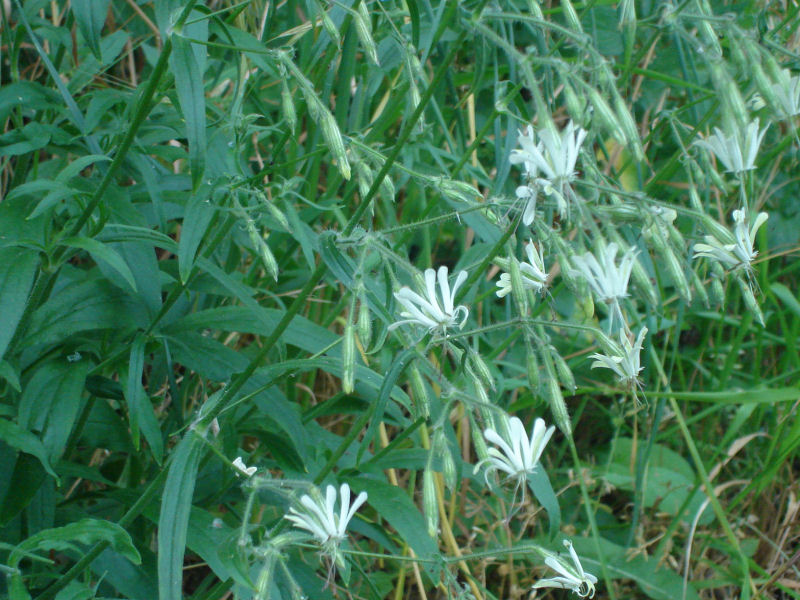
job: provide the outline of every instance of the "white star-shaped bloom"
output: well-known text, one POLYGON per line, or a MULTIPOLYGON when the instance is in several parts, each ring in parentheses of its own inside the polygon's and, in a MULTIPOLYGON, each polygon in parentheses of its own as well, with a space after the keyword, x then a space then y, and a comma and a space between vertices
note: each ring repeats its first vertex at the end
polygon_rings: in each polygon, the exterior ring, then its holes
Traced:
POLYGON ((545 558, 545 564, 555 571, 559 573, 559 576, 541 580, 533 585, 533 589, 551 587, 570 590, 583 598, 587 597, 593 598, 595 594, 595 586, 597 579, 594 575, 585 572, 575 551, 570 540, 564 540, 564 546, 568 548, 572 562, 571 566, 560 556, 549 556, 545 558))
POLYGON ((425 270, 426 297, 404 287, 393 295, 407 310, 399 314, 404 318, 390 325, 389 331, 403 324, 410 323, 425 326, 429 332, 438 331, 446 333, 447 328, 456 326, 462 328, 468 317, 469 311, 464 305, 454 306, 456 293, 467 278, 467 271, 460 271, 452 288, 449 286, 447 266, 441 266, 437 272, 432 269, 425 270), (439 295, 436 289, 437 278, 438 279, 439 295))
POLYGON ((484 439, 500 448, 488 448, 488 456, 479 462, 475 467, 474 472, 478 471, 484 464, 489 463, 484 476, 487 480, 490 473, 500 471, 506 474, 508 478, 516 480, 518 488, 524 485, 528 474, 534 473, 544 449, 554 432, 555 426, 546 427, 544 420, 538 417, 535 421, 533 430, 529 438, 520 418, 510 417, 508 424, 509 439, 505 439, 493 429, 486 429, 483 433, 484 439))
POLYGON ((606 349, 607 355, 595 353, 590 356, 594 361, 591 368, 608 368, 616 374, 620 382, 632 387, 638 382, 638 374, 642 369, 640 362, 640 353, 642 349, 644 338, 648 330, 644 326, 640 331, 633 345, 628 334, 621 329, 619 333, 619 344, 610 340, 606 340, 611 347, 606 349))
POLYGON ((626 250, 617 266, 616 259, 619 248, 616 243, 611 243, 601 252, 599 261, 592 253, 587 252, 582 256, 573 256, 572 261, 576 268, 571 271, 573 275, 583 277, 597 297, 603 302, 610 306, 612 325, 616 315, 622 318, 619 300, 627 296, 627 288, 629 280, 636 258, 637 251, 633 248, 626 250))
POLYGON ((351 492, 348 483, 343 483, 340 488, 340 509, 338 513, 334 510, 337 496, 336 488, 332 485, 327 485, 325 501, 320 497, 313 498, 307 493, 300 498, 301 509, 291 508, 285 518, 293 522, 296 527, 309 531, 322 546, 334 555, 339 543, 345 539, 347 526, 359 507, 367 501, 367 492, 360 492, 351 506, 350 501, 351 492))
MULTIPOLYGON (((564 198, 564 186, 572 181, 576 174, 575 167, 581 146, 586 136, 587 132, 570 121, 559 134, 547 128, 535 132, 532 126, 528 125, 525 132, 521 132, 518 139, 521 149, 513 149, 509 159, 512 164, 523 164, 528 180, 536 185, 542 185, 548 195, 554 194, 557 200, 559 213, 566 211, 566 202, 564 198)), ((536 196, 536 188, 529 185, 517 188, 517 197, 527 200, 523 215, 523 223, 528 226, 534 219, 536 196)))
POLYGON ((693 258, 704 257, 716 260, 729 270, 735 270, 743 268, 749 272, 753 260, 759 253, 753 249, 753 241, 758 229, 768 220, 768 214, 764 212, 759 213, 748 228, 746 210, 743 208, 733 211, 734 229, 733 235, 726 231, 725 239, 719 239, 710 235, 704 236, 705 243, 698 243, 693 246, 694 253, 693 258))
POLYGON ((714 128, 715 134, 709 136, 703 140, 697 140, 696 144, 711 151, 723 164, 727 172, 733 172, 740 174, 756 168, 755 163, 760 145, 767 129, 759 130, 759 122, 757 118, 747 125, 744 132, 736 132, 732 134, 723 133, 718 127, 714 128))
POLYGON ((779 113, 784 118, 790 118, 800 114, 800 76, 791 76, 787 69, 782 69, 777 81, 771 86, 774 94, 779 104, 779 113))
MULTIPOLYGON (((521 262, 519 266, 522 277, 523 287, 526 289, 531 289, 538 293, 546 289, 548 275, 544 266, 543 251, 541 245, 537 249, 531 240, 526 246, 525 250, 528 257, 528 262, 521 262)), ((497 296, 502 298, 512 291, 511 277, 509 273, 502 273, 499 280, 496 285, 500 289, 496 291, 497 296)))

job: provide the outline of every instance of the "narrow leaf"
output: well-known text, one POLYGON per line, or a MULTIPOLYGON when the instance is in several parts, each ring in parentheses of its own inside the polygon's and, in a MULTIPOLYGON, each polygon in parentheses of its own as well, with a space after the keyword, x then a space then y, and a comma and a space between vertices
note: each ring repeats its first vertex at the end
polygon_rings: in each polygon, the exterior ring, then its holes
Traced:
POLYGON ((100 40, 100 36, 106 17, 110 0, 71 0, 70 4, 74 15, 81 33, 87 42, 92 52, 97 59, 101 61, 100 40))

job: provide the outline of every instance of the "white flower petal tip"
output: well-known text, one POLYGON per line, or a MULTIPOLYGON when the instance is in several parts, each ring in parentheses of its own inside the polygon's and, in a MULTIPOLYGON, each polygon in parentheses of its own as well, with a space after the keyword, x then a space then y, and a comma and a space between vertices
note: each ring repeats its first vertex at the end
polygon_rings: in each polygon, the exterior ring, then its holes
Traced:
POLYGON ((499 471, 505 473, 507 477, 516 480, 518 486, 524 484, 528 474, 533 473, 537 467, 542 454, 555 429, 554 425, 547 428, 543 419, 537 418, 534 424, 533 430, 529 438, 520 418, 511 417, 508 422, 508 440, 492 429, 487 429, 482 433, 486 442, 494 444, 500 448, 488 448, 489 456, 485 458, 476 465, 475 473, 485 464, 489 463, 485 473, 486 479, 492 472, 499 471))
POLYGON ((541 580, 535 583, 531 588, 536 589, 550 587, 570 590, 582 598, 593 598, 595 594, 595 586, 598 579, 593 575, 585 572, 575 551, 570 541, 564 540, 564 546, 568 549, 572 565, 568 564, 562 556, 548 556, 545 560, 545 564, 555 571, 559 573, 559 576, 541 580))
POLYGON ((725 167, 726 172, 732 172, 740 174, 756 168, 755 161, 757 157, 759 148, 768 127, 759 130, 759 120, 756 118, 745 127, 744 131, 739 131, 727 134, 718 128, 714 128, 714 134, 694 143, 712 152, 725 167))
POLYGON ((333 553, 336 547, 346 536, 347 525, 357 511, 367 500, 367 492, 360 492, 351 505, 350 500, 351 491, 349 485, 345 483, 340 486, 339 492, 340 502, 340 509, 337 514, 335 507, 337 492, 335 486, 327 485, 324 501, 318 493, 316 498, 306 494, 300 498, 301 509, 291 507, 285 518, 293 522, 296 527, 309 531, 317 541, 333 553))
POLYGON ((616 374, 620 382, 630 387, 634 387, 638 382, 638 374, 643 368, 640 364, 640 355, 643 345, 644 338, 648 331, 646 327, 642 327, 633 344, 626 332, 619 330, 619 345, 610 340, 610 347, 606 349, 607 354, 594 354, 589 357, 595 359, 590 368, 608 368, 616 374))
POLYGON ((786 120, 800 114, 800 76, 792 76, 787 69, 782 69, 779 73, 777 80, 771 87, 774 96, 778 103, 777 109, 780 116, 786 120))
MULTIPOLYGON (((519 263, 520 272, 524 289, 530 289, 537 293, 543 293, 547 287, 548 274, 544 265, 543 251, 541 245, 537 249, 531 240, 525 249, 529 261, 519 263)), ((496 285, 499 289, 495 294, 501 298, 509 294, 512 290, 512 285, 510 273, 502 273, 499 280, 496 285)))
POLYGON ((580 151, 581 146, 586 136, 587 132, 570 121, 560 133, 547 128, 535 132, 532 126, 528 125, 524 131, 520 131, 518 141, 521 148, 512 150, 509 160, 513 164, 522 164, 530 185, 518 187, 516 191, 518 198, 525 200, 526 204, 523 213, 523 224, 527 226, 533 221, 535 214, 537 190, 540 186, 545 188, 547 195, 555 193, 558 203, 559 214, 565 212, 566 204, 563 200, 563 188, 574 180, 576 174, 575 167, 580 151))
POLYGON ((469 315, 469 310, 463 305, 455 306, 455 298, 459 289, 467 279, 467 272, 462 270, 458 274, 452 288, 449 283, 447 266, 442 266, 436 271, 428 268, 425 272, 425 280, 426 288, 424 296, 405 286, 393 295, 406 310, 400 313, 402 319, 390 325, 389 330, 405 324, 421 325, 431 332, 446 334, 448 328, 458 327, 462 329, 469 315))
POLYGON ((733 234, 724 231, 719 233, 722 239, 710 235, 704 236, 705 243, 698 243, 693 246, 694 253, 692 258, 705 257, 717 261, 725 268, 732 271, 744 269, 748 272, 752 270, 752 262, 759 252, 754 250, 754 239, 758 230, 768 219, 768 214, 764 212, 759 213, 748 227, 746 209, 733 210, 734 229, 733 234))
POLYGON ((239 472, 248 477, 251 477, 257 471, 257 467, 253 466, 251 467, 247 467, 243 460, 241 456, 237 456, 232 464, 239 472))

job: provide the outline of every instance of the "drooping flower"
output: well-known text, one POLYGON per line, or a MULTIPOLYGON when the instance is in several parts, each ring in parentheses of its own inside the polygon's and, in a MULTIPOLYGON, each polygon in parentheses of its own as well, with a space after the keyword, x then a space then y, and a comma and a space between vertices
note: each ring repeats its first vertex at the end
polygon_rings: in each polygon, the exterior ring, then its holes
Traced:
POLYGON ((253 466, 251 467, 247 467, 243 460, 241 456, 237 456, 233 462, 233 466, 239 470, 243 474, 248 477, 250 477, 257 471, 257 467, 253 466))
POLYGON ((731 134, 724 133, 718 127, 714 128, 715 134, 709 136, 703 140, 699 140, 694 143, 705 148, 713 153, 723 164, 727 172, 733 172, 739 174, 756 168, 755 162, 761 142, 766 132, 767 127, 759 131, 759 120, 756 118, 746 126, 744 132, 738 131, 731 134))
POLYGON ((532 126, 528 125, 525 132, 520 132, 519 141, 521 148, 512 150, 509 160, 513 164, 523 164, 530 185, 517 188, 517 196, 527 201, 523 214, 523 224, 528 225, 532 222, 535 212, 536 188, 541 185, 547 195, 555 194, 560 214, 566 210, 566 202, 564 198, 564 187, 573 180, 576 174, 575 167, 581 146, 586 136, 587 132, 570 121, 559 134, 548 128, 535 132, 532 126))
POLYGON ((543 419, 537 417, 529 439, 524 426, 519 418, 511 417, 508 422, 508 440, 492 429, 486 429, 483 434, 485 440, 500 448, 488 448, 488 456, 479 462, 473 471, 477 472, 484 464, 489 463, 484 475, 488 481, 488 476, 496 470, 505 473, 509 479, 515 479, 518 487, 523 486, 529 474, 534 472, 545 447, 555 430, 554 426, 546 427, 543 419))
POLYGON ((746 210, 743 208, 733 211, 734 229, 733 235, 729 231, 719 232, 724 239, 720 239, 711 235, 704 236, 705 243, 698 243, 693 246, 694 253, 693 258, 704 257, 716 260, 724 267, 732 271, 743 268, 748 272, 751 268, 752 261, 759 253, 753 249, 753 241, 758 229, 768 220, 768 214, 764 212, 758 214, 748 228, 746 210))
MULTIPOLYGON (((522 277, 523 287, 526 289, 531 289, 538 293, 543 291, 547 285, 547 279, 548 275, 544 266, 543 251, 541 245, 537 249, 531 240, 526 246, 525 250, 528 257, 528 262, 521 262, 519 266, 522 277)), ((499 280, 496 285, 499 289, 496 293, 498 297, 503 297, 509 294, 512 290, 511 275, 508 273, 502 273, 499 280)))
POLYGON ((335 554, 339 543, 345 539, 347 526, 359 507, 367 501, 367 492, 360 492, 351 506, 350 501, 350 486, 345 483, 340 486, 340 509, 338 513, 334 510, 337 496, 336 488, 332 485, 327 485, 324 503, 319 495, 315 498, 305 493, 300 499, 301 509, 291 507, 285 518, 293 522, 296 527, 309 531, 320 544, 331 554, 335 554))
POLYGON ((568 549, 573 565, 568 564, 565 559, 560 556, 547 556, 544 563, 559 574, 559 576, 540 580, 531 587, 535 589, 550 587, 570 590, 583 598, 587 597, 593 598, 595 594, 595 586, 597 579, 594 575, 585 572, 570 540, 564 540, 564 546, 568 549))
POLYGON ((460 271, 452 288, 449 286, 447 266, 441 266, 436 273, 432 268, 425 271, 426 297, 404 287, 393 295, 407 310, 399 314, 404 318, 390 325, 389 330, 407 323, 421 325, 427 328, 429 332, 438 331, 445 334, 448 327, 458 326, 462 328, 468 317, 469 311, 464 305, 454 306, 456 293, 467 278, 467 271, 460 271), (439 290, 437 295, 436 286, 437 278, 439 290))
POLYGON ((629 248, 623 255, 618 266, 616 262, 616 258, 619 248, 616 243, 611 243, 601 252, 600 261, 591 253, 587 252, 582 256, 576 256, 571 259, 576 269, 572 269, 572 274, 584 278, 597 297, 603 302, 609 305, 611 312, 610 320, 612 324, 616 316, 622 318, 619 300, 627 296, 627 287, 637 252, 634 248, 629 248))
POLYGON ((619 344, 607 338, 606 344, 611 347, 605 349, 607 354, 593 354, 589 357, 595 360, 590 368, 608 368, 616 374, 620 382, 632 387, 638 382, 638 374, 642 369, 640 362, 640 353, 642 349, 644 338, 648 330, 643 326, 632 345, 629 335, 621 329, 619 333, 619 344))

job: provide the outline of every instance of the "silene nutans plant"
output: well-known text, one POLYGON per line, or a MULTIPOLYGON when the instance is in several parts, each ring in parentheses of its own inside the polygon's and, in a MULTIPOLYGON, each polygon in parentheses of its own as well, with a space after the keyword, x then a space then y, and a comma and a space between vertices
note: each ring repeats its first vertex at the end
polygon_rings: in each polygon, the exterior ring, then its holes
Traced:
POLYGON ((6 0, 0 6, 0 599, 55 600, 100 598, 278 600, 786 599, 800 597, 800 403, 800 269, 800 182, 800 10, 795 2, 444 0, 6 0))

